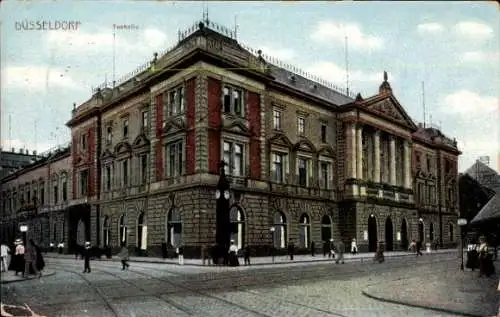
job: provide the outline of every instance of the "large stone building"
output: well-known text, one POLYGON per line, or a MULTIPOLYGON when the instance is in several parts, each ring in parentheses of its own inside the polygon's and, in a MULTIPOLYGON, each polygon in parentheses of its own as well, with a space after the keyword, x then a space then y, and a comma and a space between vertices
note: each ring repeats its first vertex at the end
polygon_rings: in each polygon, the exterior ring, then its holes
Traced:
POLYGON ((37 159, 37 155, 36 150, 29 154, 29 151, 25 149, 19 149, 17 153, 13 147, 10 151, 0 148, 0 179, 8 175, 16 170, 28 165, 32 163, 37 159))
POLYGON ((347 243, 355 237, 361 251, 374 250, 377 240, 384 240, 389 250, 406 248, 409 240, 438 241, 443 245, 451 245, 455 242, 457 210, 457 163, 459 152, 455 141, 447 138, 439 130, 416 126, 393 94, 386 73, 377 95, 362 99, 361 94, 354 98, 334 89, 331 85, 311 80, 238 43, 228 31, 215 32, 223 28, 205 20, 179 35, 179 44, 161 56, 155 55, 150 67, 135 74, 114 88, 100 87, 88 101, 75 108, 68 124, 72 132, 71 165, 72 197, 67 224, 73 234, 68 241, 77 241, 78 234, 101 246, 117 246, 123 242, 139 251, 158 252, 163 239, 172 246, 184 245, 187 254, 199 255, 201 245, 215 243, 215 189, 219 176, 219 161, 224 160, 231 185, 230 192, 232 235, 239 247, 250 244, 258 253, 272 245, 283 249, 291 240, 300 248, 309 248, 311 241, 342 239, 347 243))

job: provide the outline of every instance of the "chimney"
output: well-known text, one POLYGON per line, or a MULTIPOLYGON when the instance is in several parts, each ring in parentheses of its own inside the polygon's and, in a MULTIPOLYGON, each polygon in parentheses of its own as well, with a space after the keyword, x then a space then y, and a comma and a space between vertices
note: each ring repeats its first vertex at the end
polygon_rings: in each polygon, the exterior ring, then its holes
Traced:
POLYGON ((418 123, 418 128, 421 129, 423 128, 423 124, 422 123, 418 123))
POLYGON ((21 147, 19 150, 20 155, 21 154, 25 153, 24 152, 24 151, 21 147))
POLYGON ((33 156, 36 156, 37 155, 37 151, 35 149, 33 152, 33 156))
POLYGON ((11 149, 12 154, 13 153, 15 153, 15 148, 13 146, 11 149))

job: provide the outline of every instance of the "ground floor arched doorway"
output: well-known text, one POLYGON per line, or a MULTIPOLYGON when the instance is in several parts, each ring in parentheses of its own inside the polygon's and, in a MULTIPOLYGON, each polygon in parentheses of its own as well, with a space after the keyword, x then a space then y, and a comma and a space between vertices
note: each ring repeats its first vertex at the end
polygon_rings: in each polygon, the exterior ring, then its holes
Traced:
POLYGON ((377 239, 378 241, 377 235, 378 237, 377 228, 377 223, 376 219, 374 215, 370 215, 369 219, 368 220, 368 236, 369 252, 375 252, 377 247, 377 239))
POLYGON ((390 217, 387 217, 385 224, 385 250, 389 251, 393 251, 393 226, 392 221, 390 217))
POLYGON ((403 250, 407 250, 408 246, 408 236, 407 223, 405 219, 402 220, 401 229, 401 247, 403 250))

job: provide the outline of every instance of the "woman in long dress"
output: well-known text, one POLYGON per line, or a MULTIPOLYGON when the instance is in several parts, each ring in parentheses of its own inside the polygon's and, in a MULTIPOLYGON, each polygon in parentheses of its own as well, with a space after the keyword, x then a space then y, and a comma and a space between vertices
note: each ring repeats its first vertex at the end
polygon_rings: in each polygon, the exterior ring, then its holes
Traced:
POLYGON ((229 250, 229 265, 232 266, 239 266, 239 262, 237 254, 238 250, 238 247, 234 244, 234 240, 231 240, 231 244, 229 250))
POLYGON ((15 276, 16 274, 17 276, 20 271, 24 276, 25 262, 24 257, 25 249, 23 243, 21 239, 16 239, 14 245, 15 243, 15 250, 14 250, 10 265, 9 270, 15 271, 15 276))

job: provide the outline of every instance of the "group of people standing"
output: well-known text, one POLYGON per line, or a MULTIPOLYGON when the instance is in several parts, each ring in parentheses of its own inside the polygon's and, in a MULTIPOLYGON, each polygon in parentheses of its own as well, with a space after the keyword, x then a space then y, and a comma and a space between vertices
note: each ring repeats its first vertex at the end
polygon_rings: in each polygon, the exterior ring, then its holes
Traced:
POLYGON ((1 243, 1 268, 2 272, 8 271, 14 271, 16 276, 20 273, 26 278, 30 275, 36 275, 40 277, 45 266, 45 262, 41 251, 38 245, 31 239, 28 240, 25 247, 24 243, 22 239, 16 239, 14 242, 14 247, 10 248, 6 243, 1 243))
POLYGON ((479 277, 486 276, 488 277, 495 274, 495 267, 493 262, 496 252, 495 248, 490 248, 488 245, 485 237, 479 237, 479 244, 473 245, 467 252, 467 258, 466 267, 471 269, 473 271, 477 268, 479 268, 479 277))

